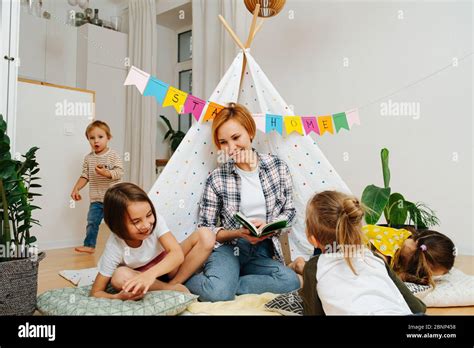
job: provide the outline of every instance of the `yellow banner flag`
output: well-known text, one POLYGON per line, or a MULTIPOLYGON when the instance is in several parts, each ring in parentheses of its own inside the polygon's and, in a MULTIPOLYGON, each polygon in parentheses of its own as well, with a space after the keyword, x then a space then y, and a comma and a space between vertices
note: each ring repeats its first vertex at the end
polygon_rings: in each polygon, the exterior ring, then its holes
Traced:
POLYGON ((174 107, 178 113, 181 113, 185 103, 187 97, 187 93, 180 90, 174 87, 170 86, 162 106, 165 107, 170 105, 174 107))
POLYGON ((295 131, 300 134, 304 135, 303 131, 303 127, 301 119, 299 116, 284 116, 284 121, 285 127, 287 134, 289 134, 295 131))
POLYGON ((331 133, 332 134, 334 134, 334 130, 332 120, 331 114, 327 116, 320 116, 316 119, 318 119, 318 124, 320 132, 320 135, 322 135, 327 131, 331 133))
POLYGON ((209 102, 206 112, 203 119, 201 120, 206 121, 213 120, 217 115, 224 107, 224 106, 218 104, 213 102, 209 102))

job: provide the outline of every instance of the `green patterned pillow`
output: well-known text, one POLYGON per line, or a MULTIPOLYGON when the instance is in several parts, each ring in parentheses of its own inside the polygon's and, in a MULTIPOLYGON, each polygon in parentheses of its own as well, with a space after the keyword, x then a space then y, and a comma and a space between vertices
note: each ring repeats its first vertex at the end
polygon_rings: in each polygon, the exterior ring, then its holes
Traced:
POLYGON ((165 290, 148 292, 143 299, 136 301, 124 301, 116 299, 97 298, 89 296, 92 285, 74 288, 63 288, 50 290, 38 296, 37 301, 37 307, 40 312, 45 315, 105 315, 109 316, 118 315, 176 315, 184 311, 191 303, 195 302, 198 296, 181 292, 165 290))

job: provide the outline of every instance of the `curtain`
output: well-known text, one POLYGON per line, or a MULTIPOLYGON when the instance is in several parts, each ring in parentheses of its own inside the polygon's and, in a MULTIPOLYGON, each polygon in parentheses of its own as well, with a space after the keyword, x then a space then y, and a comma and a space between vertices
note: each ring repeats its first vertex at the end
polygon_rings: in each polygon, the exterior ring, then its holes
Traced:
MULTIPOLYGON (((155 164, 156 154, 156 128, 157 104, 155 98, 144 98, 137 89, 128 87, 126 95, 125 157, 124 165, 128 174, 125 179, 138 185, 147 192, 156 179, 155 164)), ((130 64, 156 77, 157 49, 156 5, 155 0, 129 0, 129 37, 128 48, 130 64)))
POLYGON ((240 49, 235 43, 218 18, 219 13, 223 16, 234 31, 243 43, 245 45, 252 17, 245 7, 243 1, 239 0, 217 0, 213 1, 203 0, 193 0, 192 4, 193 20, 193 95, 205 99, 209 97, 234 59, 237 53, 240 49))

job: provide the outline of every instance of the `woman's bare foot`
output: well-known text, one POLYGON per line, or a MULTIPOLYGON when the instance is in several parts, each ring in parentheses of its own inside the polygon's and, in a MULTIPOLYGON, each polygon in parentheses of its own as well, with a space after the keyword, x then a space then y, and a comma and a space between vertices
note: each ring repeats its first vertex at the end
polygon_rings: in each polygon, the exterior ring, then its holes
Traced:
POLYGON ((79 247, 76 247, 74 250, 77 252, 92 254, 95 252, 95 248, 83 246, 79 247))
POLYGON ((303 257, 298 257, 292 262, 287 266, 292 269, 296 273, 300 275, 303 275, 303 270, 305 265, 305 261, 303 257))

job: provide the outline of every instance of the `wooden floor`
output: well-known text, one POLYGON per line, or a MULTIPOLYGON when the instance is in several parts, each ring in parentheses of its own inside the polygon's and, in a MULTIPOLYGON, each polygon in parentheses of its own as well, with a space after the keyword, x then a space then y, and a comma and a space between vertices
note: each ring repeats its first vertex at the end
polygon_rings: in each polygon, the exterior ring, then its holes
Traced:
MULTIPOLYGON (((104 223, 100 226, 97 248, 95 254, 91 255, 87 254, 82 254, 75 252, 73 248, 58 249, 46 251, 46 258, 40 263, 39 274, 38 295, 48 290, 63 287, 73 287, 74 285, 60 276, 58 272, 62 270, 68 270, 90 268, 96 266, 110 232, 104 223)), ((469 307, 432 308, 427 309, 427 314, 438 315, 474 315, 474 306, 469 307)), ((455 266, 467 274, 474 274, 474 256, 467 256, 457 255, 455 266)))

